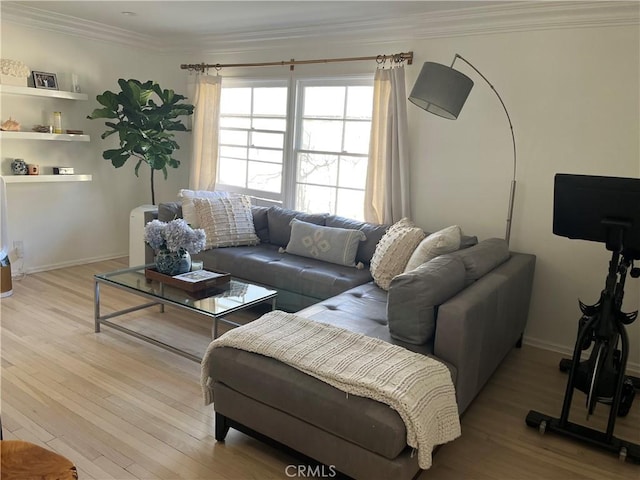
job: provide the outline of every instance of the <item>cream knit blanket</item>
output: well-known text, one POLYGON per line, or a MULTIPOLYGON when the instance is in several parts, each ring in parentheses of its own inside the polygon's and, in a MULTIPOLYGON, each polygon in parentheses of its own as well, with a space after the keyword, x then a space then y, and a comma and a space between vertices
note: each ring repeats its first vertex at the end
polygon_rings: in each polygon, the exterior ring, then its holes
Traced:
POLYGON ((246 325, 229 331, 210 344, 202 361, 202 374, 201 381, 206 404, 213 402, 212 380, 209 376, 209 359, 213 349, 219 347, 230 347, 272 357, 347 393, 376 400, 388 405, 399 413, 406 426, 407 434, 407 444, 417 450, 420 468, 427 469, 432 465, 431 454, 434 446, 454 440, 461 434, 454 387, 448 369, 444 364, 426 356, 380 340, 280 311, 273 311, 246 325))

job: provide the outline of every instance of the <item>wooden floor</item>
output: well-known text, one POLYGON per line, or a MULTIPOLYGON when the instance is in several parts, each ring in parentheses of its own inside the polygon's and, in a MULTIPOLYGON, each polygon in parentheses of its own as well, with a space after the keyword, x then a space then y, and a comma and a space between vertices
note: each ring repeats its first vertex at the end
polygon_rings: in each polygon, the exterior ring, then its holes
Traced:
MULTIPOLYGON (((215 443, 212 406, 204 406, 199 385, 199 364, 105 327, 99 335, 93 332, 93 274, 125 267, 126 258, 34 274, 14 283, 14 295, 1 301, 1 409, 4 438, 28 440, 64 455, 77 465, 81 479, 244 479, 287 478, 285 467, 302 463, 299 459, 232 430, 224 443, 215 443)), ((442 447, 435 456, 433 467, 419 476, 420 480, 461 479, 640 479, 640 466, 619 462, 616 456, 551 434, 543 435, 525 425, 525 417, 530 408, 556 416, 560 411, 567 376, 557 370, 560 355, 526 346, 511 353, 462 419, 462 437, 442 447)), ((169 309, 162 315, 154 308, 134 313, 122 320, 140 329, 152 330, 201 356, 209 341, 209 326, 196 317, 169 309)), ((631 414, 617 422, 616 435, 640 443, 640 399, 636 399, 631 414)), ((112 288, 102 287, 102 302, 106 310, 135 305, 137 298, 112 288)), ((584 395, 577 394, 574 421, 585 422, 584 395)), ((602 425, 608 407, 599 405, 588 425, 602 425)))

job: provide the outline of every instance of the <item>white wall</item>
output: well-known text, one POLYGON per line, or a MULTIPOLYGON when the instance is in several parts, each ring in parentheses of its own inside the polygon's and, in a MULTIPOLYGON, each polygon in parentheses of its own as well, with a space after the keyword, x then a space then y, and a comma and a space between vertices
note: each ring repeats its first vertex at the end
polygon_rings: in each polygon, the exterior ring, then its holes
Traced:
MULTIPOLYGON (((60 89, 70 90, 70 73, 79 75, 82 91, 89 95, 89 101, 71 101, 7 95, 2 96, 2 120, 11 116, 23 124, 23 130, 29 130, 33 124, 45 123, 51 111, 58 110, 63 113, 63 128, 81 129, 91 135, 91 143, 77 143, 11 140, 3 141, 0 156, 0 174, 10 175, 11 158, 23 158, 29 163, 39 164, 46 174, 54 165, 73 166, 76 172, 93 174, 93 181, 85 183, 37 183, 8 185, 9 229, 11 240, 23 240, 25 252, 24 265, 16 264, 28 272, 128 254, 128 226, 130 210, 138 205, 151 203, 148 166, 141 165, 139 179, 134 176, 134 161, 130 160, 121 169, 115 169, 109 161, 102 159, 102 151, 115 145, 115 137, 103 141, 99 136, 105 129, 103 120, 86 120, 93 109, 100 107, 94 97, 106 90, 118 91, 117 78, 154 79, 164 88, 172 88, 184 95, 183 75, 177 63, 164 56, 92 40, 27 28, 2 22, 2 58, 21 60, 33 70, 57 73, 60 89)), ((156 172, 156 202, 174 199, 176 190, 188 182, 188 166, 182 165, 178 170, 170 169, 167 183, 160 172, 156 172)), ((181 160, 188 158, 190 147, 190 134, 178 133, 176 137, 181 146, 175 157, 181 160)))
MULTIPOLYGON (((552 234, 553 179, 556 172, 617 176, 640 177, 640 100, 639 96, 640 46, 638 26, 552 30, 432 40, 414 46, 420 66, 425 59, 450 64, 455 53, 461 54, 486 75, 502 96, 512 117, 518 150, 517 190, 511 241, 512 250, 537 254, 537 260, 532 305, 525 339, 532 344, 542 344, 567 351, 574 343, 579 315, 578 299, 595 304, 603 287, 610 256, 602 244, 563 238, 552 234)), ((467 66, 458 60, 455 66, 475 80, 475 85, 458 120, 453 122, 426 113, 414 107, 409 108, 413 158, 413 202, 416 222, 432 230, 457 222, 468 232, 484 237, 504 235, 511 170, 511 140, 505 115, 490 88, 467 66)), ((639 309, 640 280, 628 279, 624 307, 627 311, 639 309)), ((628 328, 632 347, 631 359, 637 369, 640 356, 640 321, 628 328)), ((420 70, 416 67, 408 83, 412 83, 420 70)))
MULTIPOLYGON (((214 63, 369 55, 414 50, 415 64, 407 67, 407 92, 411 87, 425 59, 449 64, 456 52, 464 56, 485 74, 501 94, 512 116, 518 149, 518 185, 511 242, 512 250, 537 254, 536 273, 526 341, 569 352, 575 340, 578 298, 595 303, 604 284, 609 256, 601 244, 566 239, 552 235, 553 174, 560 172, 640 177, 640 119, 639 106, 640 38, 638 26, 566 29, 466 36, 397 43, 321 44, 310 47, 300 43, 258 53, 207 55, 184 57, 143 56, 134 50, 2 25, 2 57, 22 59, 32 67, 47 71, 77 71, 91 96, 106 89, 114 89, 118 76, 165 81, 186 89, 188 74, 176 70, 179 63, 214 63), (56 43, 56 56, 40 51, 40 45, 56 43)), ((477 82, 457 122, 430 115, 409 103, 408 109, 411 141, 414 221, 430 232, 457 222, 468 233, 484 238, 504 236, 510 176, 511 142, 504 113, 490 89, 463 62, 455 65, 477 82)), ((47 252, 37 265, 56 264, 126 252, 128 211, 134 206, 147 201, 148 186, 133 176, 131 164, 117 171, 99 156, 104 148, 99 121, 86 121, 80 126, 92 134, 92 142, 75 166, 95 175, 92 184, 10 186, 11 237, 25 239, 25 249, 47 252), (46 238, 42 236, 43 227, 49 232, 46 238), (74 236, 84 232, 86 239, 74 236)), ((355 73, 371 71, 376 67, 363 63, 295 67, 299 73, 355 73)), ((170 182, 161 189, 160 201, 173 198, 178 187, 187 185, 188 169, 184 164, 178 171, 170 171, 170 182)), ((624 306, 627 311, 637 309, 640 302, 640 281, 629 278, 624 306)), ((637 369, 640 363, 640 321, 628 328, 632 345, 631 360, 637 369)), ((274 69, 229 70, 221 75, 282 75, 282 67, 274 69)), ((179 153, 187 159, 188 140, 179 153)), ((2 160, 11 156, 3 144, 2 160)), ((43 159, 54 150, 41 151, 43 159)))

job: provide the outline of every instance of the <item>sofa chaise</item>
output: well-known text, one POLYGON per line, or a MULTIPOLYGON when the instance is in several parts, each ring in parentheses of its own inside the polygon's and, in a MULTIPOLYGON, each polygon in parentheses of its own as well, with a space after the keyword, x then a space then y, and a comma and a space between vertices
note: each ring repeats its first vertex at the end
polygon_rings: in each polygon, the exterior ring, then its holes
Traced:
MULTIPOLYGON (((536 256, 510 251, 504 239, 488 239, 475 244, 473 237, 463 238, 463 249, 436 258, 394 278, 386 292, 371 280, 368 264, 386 227, 325 215, 312 215, 270 207, 252 207, 254 224, 260 240, 260 245, 212 249, 193 257, 204 261, 205 268, 223 270, 244 279, 269 286, 279 291, 278 308, 294 312, 301 316, 381 339, 442 361, 449 368, 455 388, 459 414, 462 415, 509 351, 520 344, 527 320, 536 256), (295 217, 318 224, 362 229, 368 239, 359 246, 357 258, 366 268, 359 269, 281 253, 290 233, 289 221, 295 217)), ((230 427, 278 442, 354 478, 410 479, 420 471, 416 457, 406 443, 406 429, 398 414, 387 406, 372 400, 349 395, 276 360, 233 348, 216 348, 212 354, 208 374, 213 383, 216 418, 216 439, 223 440, 230 427)), ((165 222, 181 216, 180 203, 159 204, 158 218, 165 222)))

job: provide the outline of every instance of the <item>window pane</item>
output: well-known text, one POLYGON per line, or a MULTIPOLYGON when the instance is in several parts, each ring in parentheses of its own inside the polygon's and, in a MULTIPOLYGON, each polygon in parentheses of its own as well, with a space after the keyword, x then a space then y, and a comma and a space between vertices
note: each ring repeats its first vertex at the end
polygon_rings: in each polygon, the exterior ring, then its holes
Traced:
POLYGON ((303 184, 299 184, 296 193, 296 209, 312 213, 333 213, 335 206, 335 189, 328 187, 321 187, 303 184))
POLYGON ((338 189, 337 195, 338 199, 337 202, 336 215, 338 215, 359 220, 364 220, 364 191, 338 189))
POLYGON ((247 128, 247 129, 251 127, 251 122, 249 117, 230 117, 220 116, 220 127, 225 128, 223 127, 240 128, 247 128))
POLYGON ((271 87, 269 88, 254 88, 254 109, 253 113, 257 115, 278 115, 285 116, 287 107, 287 87, 271 87))
POLYGON ((224 146, 220 146, 219 153, 221 158, 224 157, 229 157, 239 159, 247 159, 247 148, 232 147, 224 146))
POLYGON ((341 156, 340 159, 338 186, 342 187, 355 188, 364 190, 366 181, 368 160, 368 157, 363 157, 341 156))
POLYGON ((253 118, 253 128, 260 130, 267 130, 282 131, 282 132, 286 131, 286 119, 268 118, 253 118))
POLYGON ((256 160, 274 163, 283 163, 283 150, 276 150, 253 148, 249 148, 249 160, 256 160))
POLYGON ((246 174, 247 162, 245 161, 221 157, 220 159, 218 172, 219 178, 219 182, 223 184, 232 185, 242 187, 246 187, 246 174))
POLYGON ((338 156, 332 155, 308 154, 304 153, 298 155, 298 181, 300 182, 336 186, 338 170, 338 156))
POLYGON ((276 133, 252 132, 251 139, 251 146, 260 147, 283 148, 284 134, 276 133))
POLYGON ((221 115, 228 114, 249 114, 251 110, 251 88, 223 88, 221 94, 221 102, 220 107, 221 111, 221 115))
POLYGON ((317 150, 338 152, 342 152, 342 121, 312 120, 304 120, 302 127, 302 144, 301 148, 308 150, 317 150))
POLYGON ((255 162, 249 162, 248 188, 278 193, 281 193, 281 176, 282 169, 280 165, 274 164, 255 162))
POLYGON ((221 129, 220 132, 219 142, 222 144, 233 145, 239 145, 246 146, 247 142, 248 136, 246 131, 228 130, 221 129))
POLYGON ((344 112, 345 86, 338 86, 334 87, 304 87, 304 108, 303 117, 311 116, 332 117, 341 118, 344 112))
POLYGON ((354 86, 352 87, 348 87, 347 96, 346 116, 349 118, 359 118, 370 119, 372 115, 373 103, 373 87, 369 86, 354 86))
POLYGON ((364 121, 349 121, 345 123, 345 134, 344 151, 351 153, 356 153, 367 154, 369 150, 369 143, 371 127, 371 123, 364 121))

